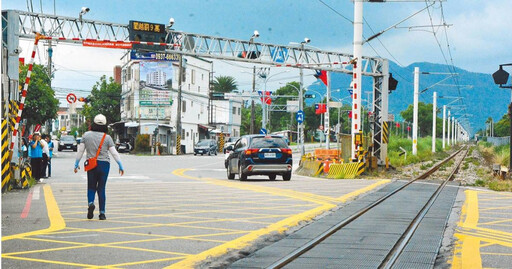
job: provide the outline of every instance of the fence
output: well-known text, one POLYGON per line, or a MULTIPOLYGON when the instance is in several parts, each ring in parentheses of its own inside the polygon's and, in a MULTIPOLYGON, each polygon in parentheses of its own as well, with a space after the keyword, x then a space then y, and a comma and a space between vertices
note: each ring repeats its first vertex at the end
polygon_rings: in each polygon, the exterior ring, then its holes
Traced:
POLYGON ((510 136, 505 136, 507 137, 487 137, 487 142, 489 142, 493 144, 495 146, 499 146, 509 144, 510 140, 510 136))

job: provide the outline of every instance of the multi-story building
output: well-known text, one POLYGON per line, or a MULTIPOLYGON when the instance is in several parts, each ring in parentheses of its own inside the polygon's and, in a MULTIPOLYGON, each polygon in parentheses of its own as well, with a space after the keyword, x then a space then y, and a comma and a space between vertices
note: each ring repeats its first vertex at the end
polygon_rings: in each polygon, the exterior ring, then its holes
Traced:
POLYGON ((54 119, 52 125, 52 132, 59 130, 62 132, 70 132, 73 127, 80 127, 86 120, 84 116, 79 113, 83 108, 83 104, 77 102, 73 104, 68 104, 65 106, 60 105, 57 115, 57 119, 54 119))
POLYGON ((223 133, 225 136, 238 137, 240 136, 241 120, 241 111, 243 102, 241 98, 234 98, 226 100, 212 100, 212 121, 210 125, 215 126, 215 130, 213 132, 217 134, 223 133))
MULTIPOLYGON (((158 127, 157 141, 163 145, 167 153, 175 153, 177 114, 179 66, 177 61, 178 57, 163 57, 159 59, 167 59, 172 61, 157 61, 145 59, 145 54, 137 53, 132 53, 130 58, 122 69, 121 123, 127 128, 124 136, 133 140, 137 134, 153 134, 157 125, 158 127)), ((210 72, 212 68, 212 62, 194 57, 184 57, 184 71, 182 85, 181 124, 182 128, 181 139, 182 151, 188 153, 192 152, 194 144, 201 139, 209 136, 210 128, 208 124, 210 72)))

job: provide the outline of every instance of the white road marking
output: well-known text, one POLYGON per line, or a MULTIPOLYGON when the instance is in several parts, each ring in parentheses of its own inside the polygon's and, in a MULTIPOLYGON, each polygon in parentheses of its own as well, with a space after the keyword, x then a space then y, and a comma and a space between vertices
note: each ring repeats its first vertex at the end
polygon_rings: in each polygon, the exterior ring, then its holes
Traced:
POLYGON ((36 185, 33 191, 32 200, 39 200, 40 198, 40 186, 38 185, 36 185))

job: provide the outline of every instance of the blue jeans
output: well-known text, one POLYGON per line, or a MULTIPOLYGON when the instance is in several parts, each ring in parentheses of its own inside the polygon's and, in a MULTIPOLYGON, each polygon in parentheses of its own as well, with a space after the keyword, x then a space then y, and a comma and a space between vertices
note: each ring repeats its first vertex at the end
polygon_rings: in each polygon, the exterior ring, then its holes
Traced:
POLYGON ((87 172, 88 184, 88 192, 87 190, 88 202, 89 204, 94 203, 96 191, 98 193, 99 205, 100 209, 100 213, 105 213, 105 205, 106 199, 105 188, 109 172, 110 167, 110 163, 106 161, 97 161, 97 167, 87 172))

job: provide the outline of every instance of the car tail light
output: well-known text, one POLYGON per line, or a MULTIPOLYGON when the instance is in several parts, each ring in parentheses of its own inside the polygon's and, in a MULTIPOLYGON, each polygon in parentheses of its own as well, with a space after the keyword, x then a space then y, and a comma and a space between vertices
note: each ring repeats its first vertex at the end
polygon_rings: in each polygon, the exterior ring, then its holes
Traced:
POLYGON ((258 149, 251 148, 246 150, 245 151, 245 155, 251 155, 258 152, 260 150, 258 149))
POLYGON ((251 165, 250 166, 249 165, 247 169, 249 170, 247 171, 252 171, 253 170, 253 166, 251 165))
POLYGON ((292 150, 289 148, 285 148, 281 149, 282 153, 292 155, 292 150))

